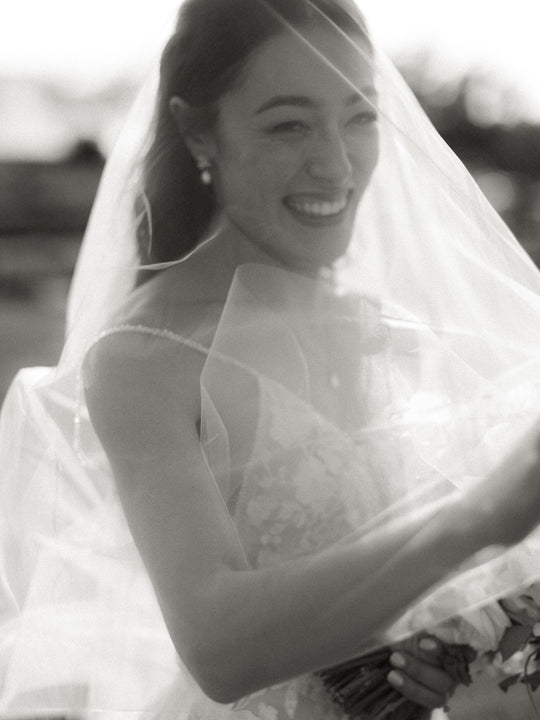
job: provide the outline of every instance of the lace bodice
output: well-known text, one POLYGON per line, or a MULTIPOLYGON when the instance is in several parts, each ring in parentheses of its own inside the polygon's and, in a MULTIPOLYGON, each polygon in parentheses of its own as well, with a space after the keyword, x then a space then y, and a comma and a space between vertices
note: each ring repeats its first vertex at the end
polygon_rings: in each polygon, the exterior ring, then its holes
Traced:
POLYGON ((384 472, 395 472, 397 467, 391 467, 387 455, 383 466, 375 460, 385 457, 361 437, 356 438, 322 417, 310 406, 268 379, 259 379, 260 409, 252 460, 246 465, 233 507, 233 516, 249 560, 255 567, 273 564, 294 557, 318 552, 341 540, 375 514, 382 502, 377 484, 377 474, 384 472))
MULTIPOLYGON (((308 405, 266 378, 259 378, 260 414, 258 420, 252 460, 245 467, 240 486, 232 500, 232 514, 249 562, 255 567, 272 565, 298 556, 316 553, 340 541, 352 532, 375 511, 381 501, 373 471, 384 472, 380 464, 376 463, 373 450, 321 417, 308 405)), ((233 710, 247 720, 284 720, 288 718, 311 720, 335 720, 346 717, 330 700, 319 679, 312 675, 306 675, 256 693, 235 704, 233 710)))

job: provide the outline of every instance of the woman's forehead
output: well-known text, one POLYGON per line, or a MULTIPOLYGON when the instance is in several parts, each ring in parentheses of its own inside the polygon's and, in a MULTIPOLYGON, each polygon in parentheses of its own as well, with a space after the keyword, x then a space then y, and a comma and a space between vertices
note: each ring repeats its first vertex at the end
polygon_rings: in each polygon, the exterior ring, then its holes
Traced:
POLYGON ((247 64, 243 74, 243 82, 231 94, 244 96, 248 101, 264 103, 270 96, 297 96, 326 97, 330 100, 347 102, 356 93, 373 95, 374 77, 366 42, 354 41, 333 30, 317 29, 302 31, 288 29, 278 35, 272 37, 257 49, 247 64))

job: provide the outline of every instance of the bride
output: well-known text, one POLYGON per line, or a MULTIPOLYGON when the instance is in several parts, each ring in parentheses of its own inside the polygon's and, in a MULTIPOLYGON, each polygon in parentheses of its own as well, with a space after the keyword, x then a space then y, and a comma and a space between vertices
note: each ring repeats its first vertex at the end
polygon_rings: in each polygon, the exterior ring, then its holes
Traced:
MULTIPOLYGON (((398 616, 413 615, 419 597, 432 609, 423 628, 522 588, 540 577, 536 527, 540 514, 538 439, 540 281, 537 271, 420 111, 405 85, 375 47, 352 0, 186 0, 162 57, 158 85, 148 81, 106 170, 73 282, 65 350, 57 368, 22 370, 11 387, 2 414, 0 712, 128 712, 166 718, 340 718, 343 710, 333 704, 315 672, 402 638, 391 630, 398 616), (436 598, 450 587, 456 600, 444 610, 436 598)), ((454 684, 440 663, 440 643, 427 637, 419 651, 394 653, 388 680, 399 698, 430 709, 443 705, 454 684)))

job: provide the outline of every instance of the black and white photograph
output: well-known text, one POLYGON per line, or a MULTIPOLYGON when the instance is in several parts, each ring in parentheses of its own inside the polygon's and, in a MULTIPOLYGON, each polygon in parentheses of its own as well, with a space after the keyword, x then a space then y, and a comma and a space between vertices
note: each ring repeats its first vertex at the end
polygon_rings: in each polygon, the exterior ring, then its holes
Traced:
POLYGON ((0 0, 0 720, 533 720, 540 717, 540 82, 540 1, 313 0, 0 0))

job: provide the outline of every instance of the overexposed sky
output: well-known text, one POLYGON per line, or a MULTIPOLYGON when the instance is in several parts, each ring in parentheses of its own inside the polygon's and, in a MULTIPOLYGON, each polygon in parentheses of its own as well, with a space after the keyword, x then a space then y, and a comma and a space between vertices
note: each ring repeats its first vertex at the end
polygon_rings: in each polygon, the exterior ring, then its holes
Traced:
MULTIPOLYGON (((178 0, 0 0, 0 74, 13 73, 47 76, 82 92, 122 73, 141 75, 155 46, 170 26, 178 0)), ((520 91, 530 94, 530 104, 540 118, 540 44, 537 39, 540 28, 540 0, 386 0, 364 0, 360 4, 366 14, 374 32, 391 53, 408 54, 419 46, 435 48, 442 72, 459 72, 474 64, 491 70, 504 82, 513 83, 520 91)))
POLYGON ((141 75, 171 24, 167 21, 173 18, 177 0, 0 0, 0 74, 20 74, 49 79, 72 89, 74 93, 90 91, 123 74, 141 75))
POLYGON ((513 89, 517 98, 521 97, 525 116, 540 121, 540 44, 538 37, 540 30, 540 0, 427 0, 364 0, 361 4, 371 22, 372 29, 392 55, 406 55, 420 48, 429 48, 434 54, 434 70, 444 77, 464 73, 473 68, 491 75, 495 81, 513 89))
MULTIPOLYGON (((144 60, 160 31, 167 27, 167 18, 173 17, 179 0, 0 0, 0 69, 44 70, 70 75, 81 72, 91 74, 107 72, 111 63, 121 65, 127 61, 137 63, 137 58, 144 60)), ((530 64, 531 73, 538 68, 540 53, 537 40, 540 21, 540 0, 425 0, 364 0, 359 3, 377 34, 391 49, 407 47, 418 42, 431 42, 453 49, 456 58, 461 57, 464 62, 490 56, 497 63, 504 59, 515 69, 521 69, 530 64)))
MULTIPOLYGON (((6 82, 2 88, 4 128, 0 120, 0 156, 49 156, 64 152, 77 135, 97 135, 106 150, 116 132, 114 122, 87 117, 80 101, 90 101, 96 92, 119 80, 141 80, 152 59, 157 55, 173 24, 179 0, 0 0, 0 77, 14 76, 31 78, 24 92, 18 84, 10 94, 6 82), (61 93, 79 100, 78 117, 59 117, 60 110, 49 104, 50 122, 45 101, 36 106, 36 90, 31 87, 34 78, 58 86, 61 93), (98 122, 107 128, 108 137, 92 129, 98 122)), ((366 15, 373 34, 393 57, 405 59, 428 51, 430 59, 428 72, 436 78, 452 80, 474 68, 489 76, 491 82, 507 91, 515 117, 540 122, 540 0, 361 0, 360 5, 366 15)))

